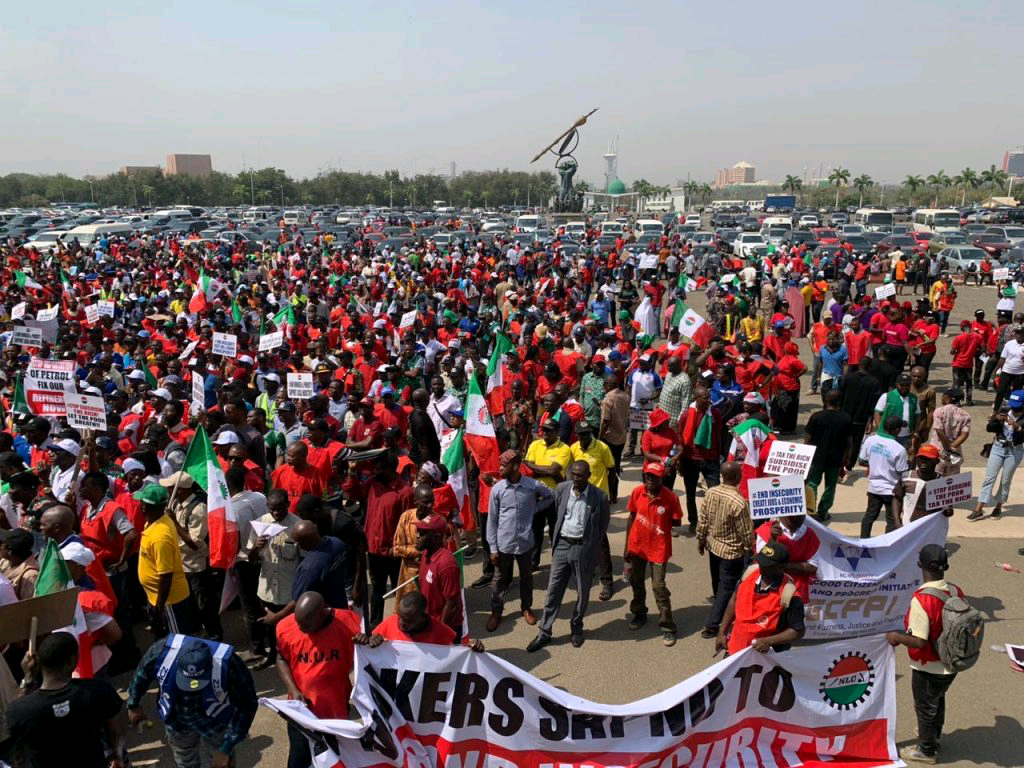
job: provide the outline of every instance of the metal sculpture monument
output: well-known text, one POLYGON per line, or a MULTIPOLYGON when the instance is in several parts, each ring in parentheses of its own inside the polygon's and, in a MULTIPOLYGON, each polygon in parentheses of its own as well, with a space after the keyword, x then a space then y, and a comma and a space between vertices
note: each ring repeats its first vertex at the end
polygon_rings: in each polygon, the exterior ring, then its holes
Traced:
POLYGON ((583 194, 574 190, 573 183, 573 178, 578 168, 578 164, 572 153, 578 148, 579 138, 578 128, 586 124, 588 118, 598 110, 596 108, 585 115, 579 118, 569 129, 555 139, 532 159, 531 163, 535 162, 549 152, 557 156, 555 167, 559 174, 560 180, 558 195, 555 202, 555 212, 581 212, 583 202, 583 194), (555 145, 562 142, 558 149, 554 150, 555 145))

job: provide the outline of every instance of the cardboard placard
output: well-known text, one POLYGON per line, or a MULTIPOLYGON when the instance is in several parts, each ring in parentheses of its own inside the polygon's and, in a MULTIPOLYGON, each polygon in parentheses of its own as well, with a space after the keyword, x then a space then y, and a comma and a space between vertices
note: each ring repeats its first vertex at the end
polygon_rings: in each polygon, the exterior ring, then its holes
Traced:
POLYGON ((95 304, 85 305, 86 322, 90 325, 94 325, 98 322, 99 316, 99 307, 95 304))
POLYGON ((32 358, 25 373, 24 388, 27 404, 35 415, 58 416, 65 415, 64 392, 77 392, 74 381, 75 362, 71 361, 57 361, 32 358))
POLYGON ((189 342, 178 357, 179 360, 185 360, 190 357, 196 348, 198 344, 198 340, 189 342))
POLYGON ((852 276, 855 270, 855 266, 852 262, 847 264, 844 268, 844 273, 848 276, 852 276))
POLYGON ((31 635, 32 618, 37 619, 36 634, 40 636, 69 626, 74 622, 78 591, 77 587, 56 592, 48 595, 26 599, 0 607, 0 646, 28 639, 31 635))
POLYGON ((283 345, 284 341, 284 331, 278 331, 273 333, 265 334, 259 338, 258 349, 259 352, 266 352, 277 348, 283 345))
POLYGON ((404 312, 401 318, 399 327, 401 328, 412 327, 415 323, 417 313, 416 309, 405 313, 404 312))
POLYGON ((106 411, 103 398, 99 396, 87 395, 64 391, 63 396, 68 424, 75 429, 105 431, 106 427, 106 411))
POLYGON ((214 332, 212 339, 212 354, 233 358, 237 356, 237 336, 233 334, 229 334, 214 332))
POLYGON ((748 480, 750 515, 755 520, 759 520, 807 513, 804 478, 800 476, 776 476, 748 480))
POLYGON ((115 302, 108 300, 102 300, 97 302, 98 311, 100 316, 108 316, 112 318, 114 317, 115 309, 115 302))
POLYGON ((59 311, 59 305, 55 305, 43 310, 39 310, 36 314, 36 320, 40 322, 49 322, 56 319, 59 311))
POLYGON ((657 269, 659 261, 657 253, 643 253, 639 261, 638 269, 657 269))
POLYGON ((973 495, 973 490, 972 486, 973 476, 970 472, 944 476, 925 483, 925 504, 926 510, 931 511, 951 506, 971 499, 973 495))
POLYGON ((205 408, 205 383, 204 376, 195 370, 192 375, 191 406, 191 411, 195 413, 205 408))
POLYGON ((896 285, 893 283, 885 283, 875 288, 875 296, 877 300, 879 300, 893 296, 896 294, 896 285))
POLYGON ((17 320, 22 318, 26 315, 27 304, 24 300, 13 306, 10 316, 12 320, 17 320))
POLYGON ((649 420, 652 409, 634 408, 630 407, 630 430, 646 430, 649 426, 649 420))
POLYGON ((997 281, 1005 281, 1010 279, 1010 268, 998 268, 993 270, 993 279, 997 281))
POLYGON ((776 475, 797 475, 806 478, 816 450, 816 446, 785 441, 775 440, 772 444, 766 462, 764 470, 765 474, 776 475))
POLYGON ((43 338, 42 330, 39 328, 20 325, 13 326, 13 332, 11 342, 12 344, 30 347, 37 347, 41 346, 43 338))
POLYGON ((292 399, 299 400, 306 400, 314 396, 313 377, 312 373, 295 373, 289 372, 287 375, 287 396, 292 399))

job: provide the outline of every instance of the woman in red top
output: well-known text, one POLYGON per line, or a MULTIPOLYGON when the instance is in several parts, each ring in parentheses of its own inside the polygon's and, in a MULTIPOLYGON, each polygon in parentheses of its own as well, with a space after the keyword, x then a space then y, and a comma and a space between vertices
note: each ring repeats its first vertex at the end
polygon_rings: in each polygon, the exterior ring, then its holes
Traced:
POLYGON ((913 356, 913 365, 924 367, 926 371, 930 369, 930 365, 936 353, 936 343, 939 333, 939 326, 934 312, 929 312, 914 322, 908 333, 908 345, 913 356))
POLYGON ((799 358, 799 349, 794 342, 787 342, 783 349, 784 355, 777 361, 774 382, 776 388, 771 403, 771 420, 776 430, 783 434, 795 433, 799 407, 800 383, 799 378, 808 368, 799 358))
POLYGON ((671 426, 669 414, 660 408, 656 408, 650 412, 649 428, 642 433, 641 440, 641 447, 644 463, 662 463, 666 468, 663 484, 665 488, 672 489, 676 475, 676 462, 667 461, 679 451, 680 440, 676 430, 671 426))
POLYGON ((890 311, 889 322, 882 326, 882 344, 887 350, 889 360, 897 371, 903 371, 908 353, 907 343, 909 338, 909 329, 905 323, 902 309, 895 308, 890 311))

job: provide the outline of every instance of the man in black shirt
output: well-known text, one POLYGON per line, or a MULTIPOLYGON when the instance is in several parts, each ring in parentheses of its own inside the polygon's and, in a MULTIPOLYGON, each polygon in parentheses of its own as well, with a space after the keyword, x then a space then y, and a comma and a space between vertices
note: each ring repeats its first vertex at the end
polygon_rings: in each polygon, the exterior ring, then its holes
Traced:
POLYGON ((427 411, 429 403, 429 393, 423 388, 415 390, 412 394, 412 400, 413 410, 409 417, 409 430, 410 440, 409 457, 418 467, 429 460, 435 463, 440 462, 440 443, 432 421, 427 411))
POLYGON ((26 656, 26 680, 31 689, 38 670, 41 674, 41 682, 36 690, 10 703, 7 709, 7 720, 10 736, 0 747, 0 756, 10 762, 38 768, 73 765, 82 768, 123 768, 124 734, 118 717, 124 705, 116 690, 103 679, 72 679, 78 659, 78 644, 73 636, 65 632, 56 632, 45 637, 40 641, 35 659, 26 656), (106 758, 102 736, 105 732, 113 756, 106 758))
POLYGON ((834 501, 835 489, 842 469, 850 460, 852 417, 839 408, 841 393, 838 389, 829 389, 823 397, 825 408, 812 414, 805 428, 805 444, 817 446, 805 483, 816 494, 823 477, 826 486, 816 503, 816 518, 824 523, 830 518, 829 511, 834 501))
POLYGON ((878 357, 869 368, 870 373, 879 381, 882 392, 886 392, 894 387, 898 375, 902 372, 902 368, 898 369, 891 361, 886 345, 882 345, 878 347, 877 353, 878 357))
POLYGON ((859 361, 858 368, 844 376, 840 383, 840 409, 851 417, 851 443, 845 467, 848 471, 855 466, 867 425, 873 421, 874 407, 880 394, 884 391, 878 379, 872 373, 872 360, 866 356, 859 361))

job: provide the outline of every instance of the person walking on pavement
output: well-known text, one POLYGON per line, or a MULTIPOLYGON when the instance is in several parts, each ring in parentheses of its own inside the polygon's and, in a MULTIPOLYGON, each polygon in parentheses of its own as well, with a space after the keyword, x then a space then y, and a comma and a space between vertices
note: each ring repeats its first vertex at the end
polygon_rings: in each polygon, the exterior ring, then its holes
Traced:
POLYGON ((849 414, 840 409, 841 392, 837 389, 830 389, 823 395, 824 409, 813 413, 810 417, 805 428, 804 444, 815 445, 815 451, 806 480, 807 487, 817 496, 818 488, 823 479, 825 486, 815 506, 816 516, 820 522, 827 522, 830 518, 829 512, 834 500, 836 485, 848 461, 852 442, 852 420, 849 414))
POLYGON ((521 611, 528 625, 535 625, 537 620, 532 608, 533 595, 532 552, 534 547, 533 522, 538 507, 554 503, 555 493, 545 485, 531 477, 523 476, 520 471, 521 457, 517 451, 507 450, 499 458, 499 470, 501 478, 492 488, 489 503, 486 536, 497 575, 492 582, 491 612, 486 624, 487 632, 496 631, 502 617, 506 593, 513 579, 513 563, 517 566, 519 574, 521 611))
POLYGON ((553 625, 558 615, 571 574, 578 594, 570 622, 571 644, 577 648, 584 644, 583 621, 587 609, 593 574, 602 543, 606 536, 610 515, 607 494, 590 482, 590 465, 585 461, 579 460, 570 465, 570 479, 558 485, 555 492, 556 519, 551 568, 543 612, 538 628, 538 634, 527 647, 528 652, 535 652, 551 641, 553 625))
POLYGON ((671 491, 663 487, 665 467, 662 462, 647 464, 643 469, 643 484, 634 488, 629 500, 624 559, 630 566, 629 583, 633 593, 630 608, 631 618, 628 623, 629 630, 639 630, 647 621, 646 582, 649 565, 653 593, 660 616, 659 624, 664 645, 671 646, 676 642, 676 625, 673 617, 669 591, 665 582, 667 564, 672 552, 672 521, 681 515, 678 497, 671 491))
POLYGON ((705 386, 697 386, 693 392, 693 402, 682 414, 678 431, 681 439, 681 451, 678 463, 684 482, 689 530, 690 535, 695 533, 698 520, 696 497, 699 477, 703 476, 708 488, 720 484, 720 474, 722 422, 720 413, 711 404, 711 394, 705 386))
POLYGON ((961 405, 965 394, 959 387, 946 388, 942 395, 942 405, 935 409, 932 420, 932 425, 927 442, 937 447, 940 451, 941 460, 938 468, 941 475, 957 474, 963 463, 962 446, 970 436, 971 426, 971 416, 961 405))
POLYGON ((859 361, 857 369, 846 375, 840 382, 840 408, 851 417, 851 441, 850 452, 844 467, 848 470, 852 470, 856 464, 862 442, 866 431, 873 418, 874 406, 881 392, 881 386, 877 378, 870 373, 872 362, 871 357, 864 357, 859 361))
POLYGON ((943 595, 964 598, 964 592, 961 588, 947 581, 945 574, 949 567, 947 552, 941 545, 929 544, 920 549, 918 564, 922 571, 922 584, 914 593, 905 620, 906 628, 903 632, 891 631, 885 635, 890 646, 902 645, 908 648, 912 673, 912 689, 917 723, 918 743, 899 749, 900 758, 914 762, 936 764, 945 717, 945 696, 956 677, 956 671, 942 663, 935 646, 943 630, 943 595))
POLYGON ((904 492, 903 479, 909 468, 907 452, 903 445, 891 436, 898 431, 905 422, 897 415, 888 415, 883 425, 885 430, 869 436, 863 441, 859 457, 860 463, 868 465, 868 480, 867 507, 861 523, 860 539, 870 538, 872 526, 884 507, 886 517, 886 533, 901 527, 895 515, 894 500, 896 496, 902 497, 904 492))
POLYGON ((700 636, 707 639, 716 637, 727 605, 742 575, 745 562, 753 550, 753 529, 746 499, 737 490, 742 477, 741 466, 735 462, 727 462, 722 465, 720 485, 708 489, 699 512, 696 539, 699 554, 708 556, 713 596, 713 603, 700 636))
POLYGON ((127 707, 130 723, 136 727, 148 719, 140 703, 153 682, 157 682, 158 713, 165 726, 167 739, 176 768, 199 768, 204 753, 211 768, 234 768, 234 748, 247 737, 258 707, 256 691, 249 671, 230 645, 178 634, 172 634, 153 644, 143 657, 128 687, 127 707))
POLYGON ((1024 456, 1024 390, 1018 390, 1011 393, 1006 402, 1006 407, 1001 408, 991 416, 986 427, 986 431, 995 434, 990 449, 984 478, 975 510, 966 518, 971 522, 982 518, 984 505, 995 502, 995 506, 992 511, 992 518, 1001 517, 1002 505, 1007 501, 1013 477, 1024 456), (999 480, 998 489, 996 485, 997 476, 999 480))
POLYGON ((630 411, 629 396, 620 385, 616 374, 608 374, 604 379, 605 395, 601 402, 600 423, 598 434, 600 440, 607 444, 615 462, 614 472, 609 474, 609 494, 611 503, 617 503, 618 496, 619 477, 622 471, 621 463, 623 451, 629 434, 629 425, 630 411))

